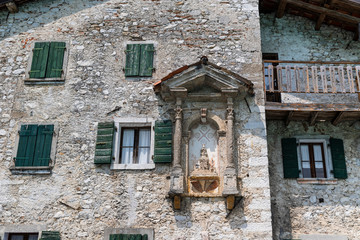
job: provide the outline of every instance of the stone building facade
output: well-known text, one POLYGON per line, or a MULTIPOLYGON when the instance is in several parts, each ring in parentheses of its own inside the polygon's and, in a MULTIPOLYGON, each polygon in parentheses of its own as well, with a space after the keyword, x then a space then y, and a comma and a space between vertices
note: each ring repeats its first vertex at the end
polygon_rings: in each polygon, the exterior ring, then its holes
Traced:
MULTIPOLYGON (((149 239, 306 239, 312 234, 325 234, 335 239, 358 238, 357 227, 352 224, 358 213, 356 192, 358 161, 357 124, 342 123, 336 127, 325 121, 309 127, 305 122, 292 122, 286 128, 281 121, 265 121, 265 101, 262 53, 278 53, 281 60, 321 60, 325 51, 326 60, 357 61, 359 43, 350 40, 350 33, 329 26, 314 35, 307 20, 290 16, 274 22, 271 14, 260 14, 257 0, 204 1, 136 0, 41 0, 27 2, 19 6, 19 13, 9 14, 6 9, 0 10, 0 81, 1 87, 0 110, 0 239, 7 240, 18 233, 33 233, 35 239, 46 239, 46 233, 57 232, 62 239, 114 239, 121 234, 147 235, 149 239), (283 178, 281 147, 282 137, 321 135, 343 139, 346 152, 348 178, 316 185, 283 178), (50 161, 46 166, 19 166, 23 130, 29 131, 28 126, 44 127, 53 126, 49 151, 50 161), (36 78, 33 63, 41 44, 64 49, 61 78, 36 78), (125 161, 125 131, 142 129, 149 139, 143 145, 149 160, 137 159, 136 163, 125 161), (146 74, 130 73, 128 56, 133 48, 146 46, 151 46, 152 65, 146 74), (171 128, 171 161, 159 161, 157 156, 167 151, 158 149, 159 126, 164 123, 165 128, 171 128), (117 129, 111 137, 109 149, 102 148, 102 134, 106 135, 109 129, 117 129), (300 33, 302 38, 298 43, 290 40, 300 33), (110 160, 106 162, 105 149, 110 151, 110 160)), ((145 51, 139 50, 140 58, 145 51)), ((134 133, 141 140, 140 133, 134 133)))

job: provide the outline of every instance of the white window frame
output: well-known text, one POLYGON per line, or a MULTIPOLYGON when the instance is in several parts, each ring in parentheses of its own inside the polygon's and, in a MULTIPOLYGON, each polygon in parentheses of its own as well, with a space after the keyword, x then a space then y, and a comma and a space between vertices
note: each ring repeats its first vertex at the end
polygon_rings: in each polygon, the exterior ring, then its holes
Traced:
POLYGON ((116 129, 117 129, 114 135, 113 158, 114 159, 111 164, 111 170, 137 170, 154 169, 155 165, 153 161, 154 149, 154 142, 155 132, 154 134, 155 119, 151 118, 142 118, 133 117, 129 118, 115 118, 114 120, 116 129), (122 164, 120 161, 120 155, 121 133, 121 129, 124 127, 150 127, 151 131, 150 150, 150 156, 149 163, 145 164, 122 164))
POLYGON ((333 170, 332 160, 331 155, 330 140, 330 136, 313 136, 311 137, 307 136, 305 137, 296 137, 297 141, 297 146, 298 162, 299 170, 300 168, 299 178, 304 179, 334 179, 333 170), (303 175, 302 166, 301 159, 302 161, 301 155, 301 151, 300 147, 301 143, 322 143, 323 145, 325 162, 326 172, 326 178, 304 178, 303 175))
POLYGON ((25 81, 24 83, 28 85, 45 84, 52 84, 50 85, 59 84, 64 84, 66 76, 69 57, 69 50, 70 46, 69 41, 61 39, 59 40, 55 40, 45 41, 47 40, 41 41, 36 41, 31 44, 31 51, 29 56, 28 63, 25 74, 25 81), (30 74, 29 73, 31 70, 32 63, 33 57, 33 50, 36 42, 64 42, 66 47, 65 52, 64 50, 63 66, 63 70, 62 74, 60 78, 30 78, 30 74))
POLYGON ((47 227, 46 225, 2 225, 4 226, 0 226, 0 239, 7 240, 8 240, 9 234, 12 233, 38 233, 38 237, 40 240, 41 233, 42 231, 46 231, 47 227))

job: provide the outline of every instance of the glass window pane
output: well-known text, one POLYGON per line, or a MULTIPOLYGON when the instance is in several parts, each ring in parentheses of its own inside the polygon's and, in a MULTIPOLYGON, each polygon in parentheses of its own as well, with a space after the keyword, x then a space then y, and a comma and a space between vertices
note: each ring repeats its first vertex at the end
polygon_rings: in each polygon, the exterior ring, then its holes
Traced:
POLYGON ((151 134, 150 129, 140 129, 139 134, 139 146, 142 147, 150 147, 150 138, 151 140, 150 136, 151 134))
POLYGON ((323 162, 315 162, 315 168, 319 169, 323 169, 323 162))
POLYGON ((319 178, 324 178, 325 177, 324 170, 323 168, 316 168, 316 177, 319 178))
POLYGON ((310 162, 302 162, 302 168, 306 168, 310 169, 310 162))
POLYGON ((300 150, 301 148, 301 157, 302 161, 308 161, 310 160, 309 153, 309 146, 307 145, 301 145, 300 150))
POLYGON ((139 164, 145 164, 149 163, 150 149, 148 148, 139 148, 139 164))
POLYGON ((314 152, 314 157, 315 159, 313 160, 317 161, 321 161, 323 160, 322 155, 322 150, 320 145, 315 145, 313 146, 314 152))
POLYGON ((311 178, 311 172, 310 168, 303 168, 302 170, 303 178, 311 178))
POLYGON ((133 149, 132 147, 130 148, 122 148, 121 161, 122 164, 129 164, 133 163, 133 149))
POLYGON ((134 143, 134 137, 135 133, 134 129, 124 129, 123 131, 122 142, 122 146, 125 147, 133 147, 134 143))
POLYGON ((24 236, 22 235, 16 235, 12 234, 10 240, 24 240, 24 236))
POLYGON ((30 234, 29 236, 29 240, 38 240, 38 234, 30 234))

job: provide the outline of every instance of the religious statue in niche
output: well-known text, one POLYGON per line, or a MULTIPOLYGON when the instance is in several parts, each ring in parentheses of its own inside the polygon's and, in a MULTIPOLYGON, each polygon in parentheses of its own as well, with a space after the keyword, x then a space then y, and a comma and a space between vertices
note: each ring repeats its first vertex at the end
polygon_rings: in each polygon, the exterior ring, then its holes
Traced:
POLYGON ((219 181, 218 170, 219 166, 218 161, 218 153, 217 148, 218 142, 216 133, 216 129, 208 124, 199 124, 197 127, 193 128, 189 144, 189 170, 190 174, 189 179, 189 192, 198 195, 215 194, 219 194, 219 181))

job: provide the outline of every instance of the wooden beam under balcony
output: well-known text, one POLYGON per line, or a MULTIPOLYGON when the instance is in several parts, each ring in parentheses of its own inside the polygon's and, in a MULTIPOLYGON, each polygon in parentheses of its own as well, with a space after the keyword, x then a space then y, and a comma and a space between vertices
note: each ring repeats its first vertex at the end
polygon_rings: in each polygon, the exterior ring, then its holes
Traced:
POLYGON ((317 111, 313 112, 311 112, 311 116, 309 125, 312 126, 314 126, 317 118, 319 114, 319 112, 317 111))
POLYGON ((343 120, 345 116, 346 112, 339 112, 335 119, 332 121, 332 124, 335 125, 335 126, 343 120))
POLYGON ((291 121, 304 121, 309 122, 309 125, 312 126, 317 122, 328 121, 335 125, 339 124, 340 122, 347 121, 360 121, 360 103, 346 104, 316 104, 288 103, 266 102, 265 106, 266 116, 267 120, 283 120, 287 126, 291 121))
POLYGON ((328 9, 324 7, 318 6, 304 2, 295 0, 287 0, 287 3, 297 7, 322 14, 323 13, 332 17, 339 20, 350 23, 356 24, 360 23, 360 18, 350 15, 345 14, 334 10, 328 9))
POLYGON ((280 0, 279 6, 277 12, 276 17, 281 18, 283 17, 285 12, 287 1, 288 0, 280 0))

